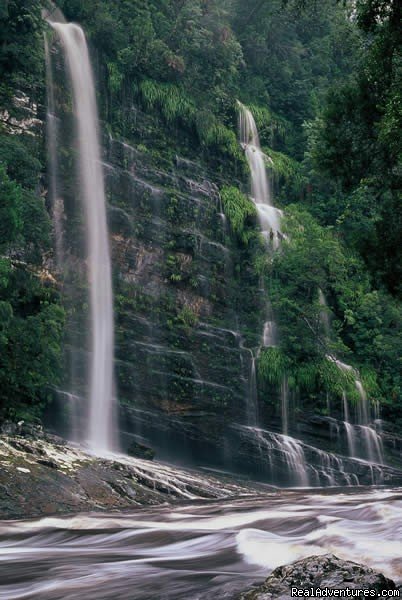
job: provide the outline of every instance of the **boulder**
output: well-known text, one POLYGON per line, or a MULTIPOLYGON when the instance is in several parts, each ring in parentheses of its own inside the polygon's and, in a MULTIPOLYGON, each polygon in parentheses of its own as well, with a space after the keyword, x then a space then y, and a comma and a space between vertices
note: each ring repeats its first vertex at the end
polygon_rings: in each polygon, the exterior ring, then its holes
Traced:
POLYGON ((330 588, 335 589, 361 589, 374 590, 378 592, 382 590, 392 590, 396 589, 395 583, 380 573, 368 567, 349 561, 343 560, 331 554, 313 556, 299 560, 289 565, 279 567, 275 569, 262 586, 254 589, 242 595, 239 600, 267 600, 276 599, 285 600, 292 598, 291 588, 306 589, 330 588))
POLYGON ((149 460, 153 460, 155 456, 155 451, 151 448, 141 443, 135 441, 130 444, 127 450, 127 454, 132 457, 144 459, 149 460))

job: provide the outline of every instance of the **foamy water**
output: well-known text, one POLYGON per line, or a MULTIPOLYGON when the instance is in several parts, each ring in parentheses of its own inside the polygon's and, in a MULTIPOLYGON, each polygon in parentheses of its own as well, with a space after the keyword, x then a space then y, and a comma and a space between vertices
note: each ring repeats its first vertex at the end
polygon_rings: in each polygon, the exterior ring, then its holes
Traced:
POLYGON ((88 514, 62 518, 54 517, 30 521, 0 522, 0 599, 75 600, 132 600, 232 598, 256 582, 260 582, 277 566, 314 554, 332 552, 341 557, 370 565, 397 581, 402 580, 402 490, 360 490, 342 493, 289 491, 252 498, 187 505, 173 508, 166 506, 114 514, 88 514))

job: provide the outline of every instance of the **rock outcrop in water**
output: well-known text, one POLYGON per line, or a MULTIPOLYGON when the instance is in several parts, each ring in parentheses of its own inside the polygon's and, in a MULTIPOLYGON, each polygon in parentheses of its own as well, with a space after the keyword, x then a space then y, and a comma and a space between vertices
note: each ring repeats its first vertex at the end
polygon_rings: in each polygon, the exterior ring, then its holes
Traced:
POLYGON ((350 561, 342 560, 331 554, 320 556, 312 556, 275 569, 271 575, 262 586, 241 596, 239 600, 272 600, 277 599, 286 600, 291 598, 291 588, 306 589, 328 588, 333 589, 374 590, 379 593, 383 590, 395 590, 395 583, 380 573, 368 567, 350 561))

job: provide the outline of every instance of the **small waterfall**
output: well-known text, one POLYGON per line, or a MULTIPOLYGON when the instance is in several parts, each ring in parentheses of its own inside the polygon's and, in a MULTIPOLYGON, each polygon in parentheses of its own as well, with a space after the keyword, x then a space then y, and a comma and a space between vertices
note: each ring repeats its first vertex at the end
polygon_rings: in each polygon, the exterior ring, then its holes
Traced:
MULTIPOLYGON (((339 369, 345 372, 352 372, 355 378, 355 385, 359 395, 359 402, 357 406, 357 424, 354 425, 350 423, 350 419, 346 392, 343 392, 344 425, 348 442, 349 456, 356 457, 360 454, 361 458, 380 464, 384 464, 383 446, 381 437, 371 425, 371 420, 370 407, 367 394, 356 370, 351 366, 331 356, 327 356, 327 359, 335 363, 339 369), (357 449, 359 438, 361 439, 360 447, 360 453, 357 449)), ((378 414, 378 405, 376 408, 376 414, 378 414)))
POLYGON ((354 427, 350 422, 347 396, 345 390, 342 395, 343 399, 344 424, 348 445, 348 452, 350 457, 356 457, 356 437, 354 427))
POLYGON ((245 106, 239 102, 239 118, 240 142, 245 152, 250 169, 251 177, 251 195, 257 210, 262 232, 267 241, 271 241, 273 246, 277 247, 282 236, 281 229, 281 211, 272 205, 270 188, 266 168, 266 161, 270 159, 262 152, 255 120, 250 110, 245 106))
MULTIPOLYGON (((114 337, 111 262, 107 227, 105 194, 98 126, 97 107, 94 82, 86 39, 83 30, 76 24, 60 22, 59 13, 55 19, 47 13, 47 20, 56 33, 63 49, 71 81, 78 142, 78 150, 80 191, 85 209, 88 262, 88 278, 90 289, 91 343, 88 426, 86 440, 92 451, 98 454, 105 454, 113 448, 113 432, 116 427, 113 394, 113 365, 114 337)), ((55 131, 50 118, 49 131, 50 153, 55 139, 55 131)), ((57 190, 57 171, 51 161, 52 179, 57 190)))
POLYGON ((322 308, 320 311, 320 319, 326 338, 330 338, 330 331, 331 327, 329 314, 328 309, 328 305, 323 291, 319 287, 318 294, 318 298, 319 304, 322 308))
POLYGON ((247 406, 247 417, 248 425, 252 426, 256 426, 258 422, 258 401, 257 388, 256 365, 256 358, 251 350, 251 366, 250 371, 249 392, 249 396, 247 406))
POLYGON ((264 326, 263 335, 263 347, 277 347, 277 341, 276 343, 277 338, 276 323, 272 320, 265 322, 264 326))

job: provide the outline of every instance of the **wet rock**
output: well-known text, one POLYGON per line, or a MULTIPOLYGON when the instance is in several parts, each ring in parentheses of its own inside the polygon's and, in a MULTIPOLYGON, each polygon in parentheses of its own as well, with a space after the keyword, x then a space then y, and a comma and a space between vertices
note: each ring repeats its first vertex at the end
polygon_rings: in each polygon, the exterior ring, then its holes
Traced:
POLYGON ((353 562, 340 559, 333 554, 319 556, 313 556, 299 560, 291 564, 277 568, 273 572, 263 585, 242 595, 239 600, 264 600, 279 599, 283 600, 292 598, 291 592, 292 588, 303 589, 322 589, 326 588, 337 589, 363 589, 379 591, 396 589, 395 583, 380 573, 368 567, 353 562))
POLYGON ((134 441, 129 445, 127 452, 129 456, 131 456, 148 460, 153 460, 155 456, 155 451, 151 448, 141 443, 134 441))
MULTIPOLYGON (((227 482, 211 476, 164 465, 143 458, 123 456, 118 460, 98 458, 88 454, 82 450, 44 432, 42 439, 35 440, 17 436, 0 436, 0 519, 25 518, 49 514, 103 510, 117 510, 142 505, 158 505, 168 501, 173 503, 182 500, 232 497, 250 493, 250 487, 236 482, 227 482)), ((139 449, 153 457, 153 449, 138 444, 139 449)))

